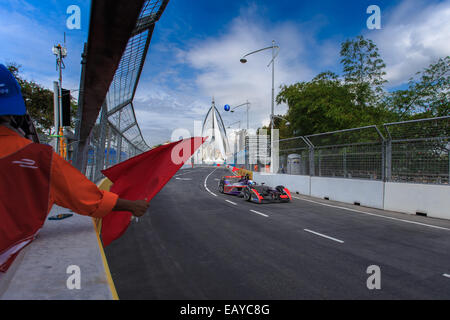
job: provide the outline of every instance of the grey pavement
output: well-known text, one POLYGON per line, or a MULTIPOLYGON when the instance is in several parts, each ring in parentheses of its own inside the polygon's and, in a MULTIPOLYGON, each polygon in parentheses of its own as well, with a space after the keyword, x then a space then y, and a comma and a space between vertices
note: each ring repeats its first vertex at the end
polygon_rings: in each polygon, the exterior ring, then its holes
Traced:
POLYGON ((242 198, 219 194, 217 186, 219 177, 230 174, 227 169, 203 167, 183 170, 178 180, 176 175, 151 202, 149 212, 137 222, 133 222, 123 237, 105 249, 118 294, 120 299, 450 299, 450 294, 450 264, 450 221, 414 216, 344 204, 296 195, 292 203, 257 204, 245 202, 242 198), (381 290, 368 290, 367 283, 369 276, 366 269, 372 265, 379 266, 381 271, 381 290))

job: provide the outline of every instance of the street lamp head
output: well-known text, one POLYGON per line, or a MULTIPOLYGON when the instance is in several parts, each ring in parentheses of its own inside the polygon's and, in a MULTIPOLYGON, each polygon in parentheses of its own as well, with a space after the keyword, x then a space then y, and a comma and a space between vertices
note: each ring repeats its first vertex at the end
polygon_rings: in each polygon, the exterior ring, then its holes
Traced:
POLYGON ((240 62, 244 64, 245 63, 247 62, 247 59, 243 58, 242 59, 241 57, 240 62))

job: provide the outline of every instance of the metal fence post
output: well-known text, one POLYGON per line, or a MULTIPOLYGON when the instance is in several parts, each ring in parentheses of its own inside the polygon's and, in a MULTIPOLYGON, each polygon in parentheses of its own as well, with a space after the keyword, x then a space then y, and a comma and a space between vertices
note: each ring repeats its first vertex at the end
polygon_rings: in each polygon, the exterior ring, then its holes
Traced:
POLYGON ((100 136, 98 140, 97 153, 96 157, 95 172, 95 176, 94 176, 96 180, 100 179, 102 175, 100 170, 104 169, 105 155, 105 151, 107 124, 107 107, 105 102, 102 106, 101 112, 100 129, 100 136))
MULTIPOLYGON (((92 146, 94 147, 89 146, 89 150, 93 149, 92 150, 92 156, 93 158, 91 163, 92 163, 90 167, 89 178, 91 181, 95 181, 95 177, 96 173, 95 172, 96 168, 95 164, 97 159, 96 158, 97 150, 98 146, 92 146)), ((89 158, 89 153, 88 156, 89 158)))
POLYGON ((118 135, 118 144, 116 153, 117 155, 117 163, 120 163, 121 161, 122 144, 122 136, 120 135, 118 135))
POLYGON ((107 124, 107 142, 106 155, 105 164, 105 168, 108 168, 110 163, 110 155, 111 139, 112 131, 108 123, 107 124))
POLYGON ((84 90, 83 92, 85 77, 86 62, 87 52, 87 43, 84 43, 84 49, 82 54, 81 69, 81 75, 79 89, 78 106, 76 123, 75 128, 75 138, 77 142, 74 146, 74 151, 73 162, 74 166, 82 172, 85 173, 84 160, 85 154, 87 144, 86 141, 80 141, 81 122, 82 120, 83 104, 84 90))
POLYGON ((343 153, 343 166, 344 178, 348 177, 347 176, 347 163, 346 163, 347 161, 346 156, 347 152, 345 151, 348 149, 344 148, 343 153))
MULTIPOLYGON (((315 134, 302 137, 289 138, 280 140, 280 152, 282 151, 284 157, 302 151, 302 157, 307 165, 308 154, 305 149, 309 149, 309 176, 357 178, 384 181, 407 182, 449 185, 450 171, 450 116, 413 120, 383 124, 384 130, 383 134, 376 125, 315 134), (305 145, 300 145, 296 139, 303 138, 305 145)), ((296 174, 305 174, 298 161, 294 166, 296 174)))
POLYGON ((310 146, 309 151, 310 170, 310 176, 315 176, 315 151, 313 146, 310 146))
MULTIPOLYGON (((122 139, 122 134, 120 134, 118 136, 118 143, 116 153, 116 157, 117 163, 120 163, 121 161, 121 157, 122 139)), ((119 133, 121 133, 121 118, 122 110, 121 108, 118 112, 119 114, 118 123, 118 127, 119 133)))
POLYGON ((381 143, 381 181, 385 182, 385 164, 386 160, 385 153, 385 143, 384 139, 381 143))
POLYGON ((322 176, 321 167, 321 155, 322 151, 320 148, 318 151, 318 176, 322 176))
POLYGON ((80 171, 84 174, 86 174, 87 167, 88 163, 89 152, 90 144, 91 137, 89 136, 86 141, 81 141, 79 142, 79 146, 83 146, 77 150, 79 153, 81 149, 82 150, 81 157, 81 167, 80 171))
POLYGON ((386 146, 386 181, 391 181, 392 173, 392 143, 391 139, 388 139, 386 146))

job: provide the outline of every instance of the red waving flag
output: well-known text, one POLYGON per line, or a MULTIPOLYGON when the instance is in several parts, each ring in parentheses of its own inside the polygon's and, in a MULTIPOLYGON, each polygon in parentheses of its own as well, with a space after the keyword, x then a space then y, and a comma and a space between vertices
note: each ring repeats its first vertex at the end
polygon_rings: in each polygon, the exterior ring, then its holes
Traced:
MULTIPOLYGON (((114 183, 110 191, 118 194, 120 198, 131 200, 141 200, 146 199, 150 201, 164 186, 202 144, 206 139, 199 137, 194 137, 165 145, 155 148, 105 170, 101 172, 114 183)), ((102 220, 102 224, 101 233, 103 245, 106 246, 119 237, 125 232, 129 224, 132 215, 128 212, 118 212, 114 211, 106 215, 102 220)))

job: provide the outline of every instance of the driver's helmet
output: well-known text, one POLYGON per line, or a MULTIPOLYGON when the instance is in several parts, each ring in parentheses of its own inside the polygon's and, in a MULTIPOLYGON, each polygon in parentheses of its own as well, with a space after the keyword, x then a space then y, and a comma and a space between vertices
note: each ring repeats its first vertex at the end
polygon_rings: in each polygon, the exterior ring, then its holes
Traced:
POLYGON ((248 180, 248 185, 257 185, 255 184, 257 183, 252 180, 248 180))

